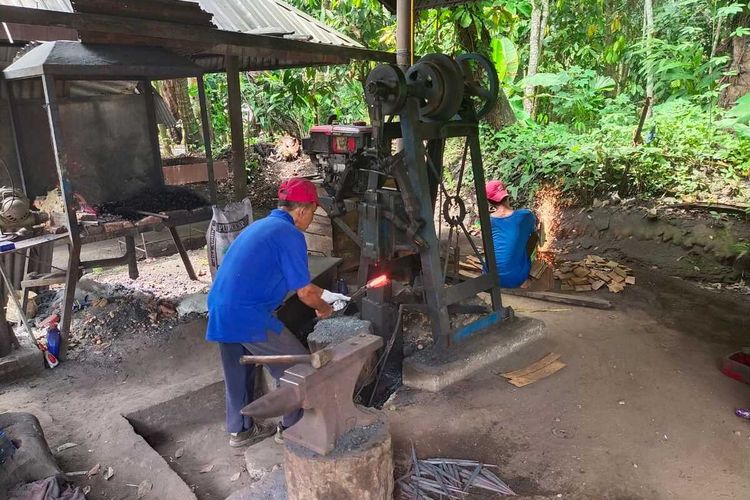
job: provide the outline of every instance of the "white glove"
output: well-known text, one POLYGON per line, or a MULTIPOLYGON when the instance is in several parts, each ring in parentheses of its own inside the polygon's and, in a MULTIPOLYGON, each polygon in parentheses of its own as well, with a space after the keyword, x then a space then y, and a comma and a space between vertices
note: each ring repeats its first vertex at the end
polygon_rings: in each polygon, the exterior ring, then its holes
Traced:
POLYGON ((351 299, 350 297, 339 293, 335 293, 324 289, 321 298, 326 302, 331 305, 334 311, 337 312, 345 308, 348 303, 351 299))

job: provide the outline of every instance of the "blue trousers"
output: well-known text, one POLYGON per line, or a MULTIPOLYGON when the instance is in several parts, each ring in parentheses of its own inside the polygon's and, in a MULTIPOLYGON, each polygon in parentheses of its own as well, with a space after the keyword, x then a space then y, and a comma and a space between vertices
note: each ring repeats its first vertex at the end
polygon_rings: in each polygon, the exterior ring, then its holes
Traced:
MULTIPOLYGON (((226 424, 227 432, 236 433, 252 428, 253 422, 251 417, 243 416, 239 411, 254 400, 255 376, 255 365, 241 365, 239 361, 241 356, 250 354, 259 355, 308 354, 307 350, 292 333, 285 329, 278 334, 269 331, 266 342, 252 343, 219 343, 221 359, 224 373, 226 410, 226 424)), ((281 423, 285 427, 289 427, 298 421, 302 415, 302 410, 297 410, 284 416, 281 423)), ((290 365, 269 365, 268 368, 274 378, 278 381, 290 365)))

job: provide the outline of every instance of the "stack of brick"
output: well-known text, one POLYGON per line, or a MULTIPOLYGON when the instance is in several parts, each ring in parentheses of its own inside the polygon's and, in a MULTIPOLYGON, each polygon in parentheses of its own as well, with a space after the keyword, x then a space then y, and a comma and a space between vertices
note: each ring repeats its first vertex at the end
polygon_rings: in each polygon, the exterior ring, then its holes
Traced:
POLYGON ((614 261, 593 255, 589 255, 582 260, 574 262, 562 262, 554 274, 555 278, 561 281, 561 290, 582 292, 599 290, 606 285, 610 292, 619 293, 628 285, 635 285, 635 279, 631 269, 614 261))

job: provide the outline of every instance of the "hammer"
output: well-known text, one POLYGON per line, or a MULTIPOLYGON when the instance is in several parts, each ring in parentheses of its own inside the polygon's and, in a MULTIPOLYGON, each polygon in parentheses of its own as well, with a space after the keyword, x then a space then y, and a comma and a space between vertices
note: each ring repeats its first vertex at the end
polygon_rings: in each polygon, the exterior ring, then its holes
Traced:
POLYGON ((289 365, 304 364, 308 364, 317 369, 321 368, 331 361, 333 354, 326 349, 323 349, 311 354, 289 355, 249 355, 241 356, 240 360, 240 364, 259 364, 263 365, 282 364, 289 365))

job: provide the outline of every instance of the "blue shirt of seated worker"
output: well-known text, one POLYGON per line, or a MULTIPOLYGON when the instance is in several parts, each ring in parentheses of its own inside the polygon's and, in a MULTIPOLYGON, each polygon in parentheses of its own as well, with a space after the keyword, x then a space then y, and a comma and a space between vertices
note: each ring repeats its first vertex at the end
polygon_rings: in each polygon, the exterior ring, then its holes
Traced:
POLYGON ((490 217, 496 261, 499 273, 501 287, 508 288, 516 288, 521 286, 528 277, 531 267, 531 261, 527 249, 527 245, 530 237, 536 230, 536 217, 529 209, 519 209, 504 217, 490 217))
POLYGON ((229 343, 247 343, 266 342, 269 331, 279 333, 284 325, 273 315, 289 292, 302 288, 310 283, 307 255, 307 248, 303 233, 295 227, 292 217, 286 211, 275 209, 265 218, 255 221, 232 242, 219 267, 208 297, 208 324, 206 340, 229 343))

